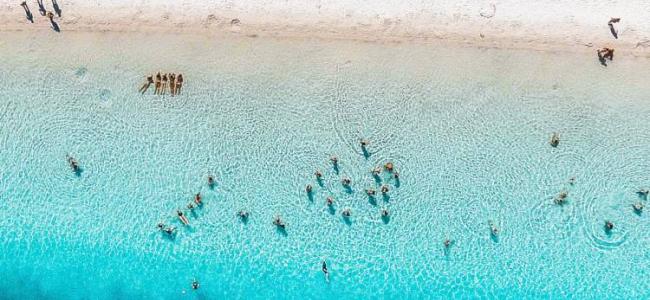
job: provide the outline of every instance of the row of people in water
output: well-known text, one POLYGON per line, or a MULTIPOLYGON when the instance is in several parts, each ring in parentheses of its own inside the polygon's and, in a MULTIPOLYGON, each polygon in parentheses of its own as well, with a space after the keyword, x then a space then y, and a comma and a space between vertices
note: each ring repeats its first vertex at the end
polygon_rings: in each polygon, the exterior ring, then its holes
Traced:
MULTIPOLYGON (((203 206, 203 202, 201 194, 197 193, 194 197, 193 201, 187 204, 186 208, 192 211, 197 207, 203 206)), ((169 235, 174 235, 176 228, 175 226, 168 226, 162 222, 157 225, 159 230, 168 234, 169 235)), ((183 225, 189 226, 189 220, 186 215, 181 209, 176 211, 176 215, 183 225)), ((210 188, 213 188, 215 184, 214 176, 210 175, 207 178, 207 183, 210 188)))
POLYGON ((159 71, 155 76, 150 75, 146 77, 146 81, 139 90, 143 95, 153 83, 155 88, 154 94, 159 95, 165 94, 168 87, 172 96, 173 96, 181 93, 183 85, 183 75, 181 74, 177 75, 173 73, 166 74, 168 73, 161 74, 159 71))
MULTIPOLYGON (((194 200, 185 207, 191 211, 197 207, 201 207, 203 204, 202 197, 200 193, 194 195, 194 200)), ((168 234, 169 235, 174 235, 176 228, 175 226, 168 226, 160 221, 157 226, 159 230, 168 234)), ((183 225, 188 226, 190 225, 189 220, 186 215, 181 209, 176 211, 176 215, 183 225)))
MULTIPOLYGON (((555 204, 559 205, 563 205, 566 203, 568 196, 568 190, 563 190, 553 199, 555 204)), ((638 201, 634 203, 633 202, 632 207, 637 214, 642 213, 645 206, 643 202, 638 201)), ((645 188, 642 188, 636 192, 639 196, 646 200, 650 190, 645 188)), ((575 176, 569 179, 569 185, 575 185, 575 176)))

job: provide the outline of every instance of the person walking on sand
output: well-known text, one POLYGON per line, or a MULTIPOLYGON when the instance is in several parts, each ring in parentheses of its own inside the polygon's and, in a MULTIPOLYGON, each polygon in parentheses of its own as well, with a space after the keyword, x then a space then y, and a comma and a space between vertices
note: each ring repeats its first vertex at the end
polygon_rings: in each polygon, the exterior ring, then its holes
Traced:
POLYGON ((46 12, 43 2, 43 0, 37 0, 37 3, 39 7, 39 12, 42 16, 46 16, 46 12))
POLYGON ((182 74, 178 74, 176 78, 175 90, 175 94, 180 94, 182 89, 183 83, 183 76, 182 74))
POLYGON ((46 14, 46 17, 51 21, 49 22, 54 22, 53 20, 54 14, 52 12, 48 11, 46 14))
POLYGON ((153 80, 153 75, 152 77, 151 75, 146 77, 147 82, 145 82, 142 86, 139 91, 143 94, 147 91, 150 86, 154 81, 153 80))
POLYGON ((154 94, 158 95, 159 93, 160 95, 161 82, 162 78, 160 72, 158 72, 155 77, 155 90, 154 94))
POLYGON ((618 31, 615 29, 614 24, 614 23, 618 23, 621 19, 622 18, 610 18, 608 25, 610 29, 610 31, 615 38, 618 39, 618 31))
POLYGON ((21 5, 25 11, 26 17, 32 24, 33 22, 33 16, 25 0, 21 3, 21 5))

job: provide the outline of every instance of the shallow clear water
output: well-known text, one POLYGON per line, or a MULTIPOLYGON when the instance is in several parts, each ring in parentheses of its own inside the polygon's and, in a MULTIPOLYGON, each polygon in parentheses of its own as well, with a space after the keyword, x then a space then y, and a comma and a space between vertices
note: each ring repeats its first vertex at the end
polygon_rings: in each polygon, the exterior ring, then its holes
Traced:
POLYGON ((257 39, 229 39, 170 35, 8 33, 0 43, 0 199, 0 299, 90 299, 353 298, 650 298, 650 211, 635 215, 631 205, 643 200, 634 192, 650 185, 650 61, 622 56, 605 69, 592 56, 483 49, 446 48, 420 45, 257 39), (185 89, 180 97, 137 94, 144 75, 157 71, 185 73, 185 89), (370 202, 363 189, 380 186, 370 175, 372 167, 392 160, 401 174, 399 184, 384 173, 382 181, 390 186, 389 197, 370 202), (183 228, 173 213, 186 205, 198 191, 204 195, 205 206, 190 216, 191 227, 183 228), (160 220, 179 227, 176 239, 170 240, 155 229, 160 220), (76 177, 65 160, 69 152, 79 160, 84 171, 76 177), (279 213, 287 223, 286 236, 276 230, 271 221, 279 213), (565 188, 569 193, 566 205, 554 205, 553 198, 565 188), (336 174, 327 160, 331 154, 340 157, 340 174, 336 174), (332 281, 326 284, 319 265, 326 258, 332 281), (553 131, 561 132, 560 146, 552 149, 548 142, 553 131), (499 224, 499 238, 490 238, 489 219, 499 224), (252 212, 245 225, 235 215, 242 208, 252 212), (366 159, 358 143, 362 137, 371 141, 366 159), (318 185, 312 173, 318 168, 324 172, 323 186, 318 185), (325 197, 334 196, 336 211, 326 210, 325 197), (344 175, 352 179, 351 193, 339 183, 344 175), (205 184, 208 173, 217 176, 214 190, 205 184), (387 223, 379 217, 382 206, 392 213, 387 223), (194 277, 200 280, 202 288, 193 292, 189 286, 194 277), (346 223, 340 213, 348 206, 353 213, 346 223), (304 190, 306 183, 315 186, 311 201, 304 190), (446 252, 442 243, 446 237, 456 241, 446 252), (604 229, 605 219, 616 226, 609 234, 604 229))

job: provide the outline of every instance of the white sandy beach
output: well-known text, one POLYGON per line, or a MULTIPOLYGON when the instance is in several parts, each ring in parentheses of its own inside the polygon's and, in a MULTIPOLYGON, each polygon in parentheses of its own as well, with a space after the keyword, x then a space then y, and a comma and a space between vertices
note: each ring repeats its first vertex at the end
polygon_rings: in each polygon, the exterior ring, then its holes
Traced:
MULTIPOLYGON (((64 33, 68 31, 120 31, 198 32, 217 35, 226 34, 257 36, 340 38, 373 41, 397 41, 414 40, 431 43, 446 42, 483 47, 516 48, 556 50, 591 51, 598 47, 609 46, 627 54, 650 56, 650 0, 539 0, 535 1, 505 0, 408 1, 396 0, 272 0, 249 1, 217 0, 213 1, 193 0, 163 1, 158 0, 58 0, 62 15, 55 18, 64 33), (623 18, 616 26, 620 38, 615 39, 610 32, 607 23, 611 16, 623 18)), ((0 31, 49 30, 49 21, 39 14, 36 0, 26 1, 34 16, 34 24, 28 22, 18 0, 0 0, 0 31)), ((51 0, 44 0, 46 10, 53 11, 51 0)))

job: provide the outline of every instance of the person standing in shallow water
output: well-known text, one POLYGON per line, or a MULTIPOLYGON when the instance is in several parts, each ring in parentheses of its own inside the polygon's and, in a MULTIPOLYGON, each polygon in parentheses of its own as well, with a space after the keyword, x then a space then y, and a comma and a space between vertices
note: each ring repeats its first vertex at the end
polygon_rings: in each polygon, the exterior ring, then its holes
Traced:
POLYGON ((322 264, 322 271, 324 274, 326 282, 328 282, 330 281, 329 276, 329 272, 328 270, 326 261, 323 261, 322 264))

